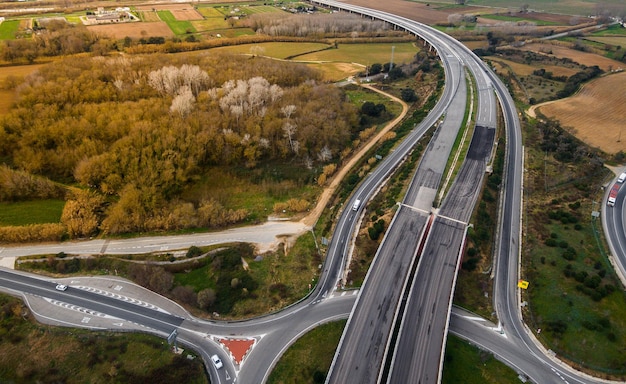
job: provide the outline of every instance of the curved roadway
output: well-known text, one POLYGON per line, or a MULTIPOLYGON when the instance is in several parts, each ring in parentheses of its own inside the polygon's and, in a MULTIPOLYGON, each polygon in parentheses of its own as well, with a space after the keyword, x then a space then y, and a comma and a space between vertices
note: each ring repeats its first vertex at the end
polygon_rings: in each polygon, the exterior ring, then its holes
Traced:
MULTIPOLYGON (((520 129, 514 103, 504 86, 492 72, 466 48, 446 35, 414 21, 386 13, 329 1, 315 1, 321 3, 347 8, 385 20, 418 34, 438 49, 446 71, 446 87, 441 100, 420 126, 416 127, 397 149, 393 152, 368 176, 345 206, 350 207, 356 198, 366 202, 428 128, 436 122, 450 104, 455 93, 450 85, 460 81, 445 63, 453 59, 469 67, 476 77, 479 90, 491 94, 492 85, 500 101, 505 119, 507 136, 507 180, 502 191, 504 198, 500 223, 495 288, 495 305, 503 334, 469 316, 455 311, 451 319, 451 331, 493 352, 537 383, 594 383, 603 381, 586 377, 546 355, 545 351, 527 331, 522 322, 516 285, 519 251, 522 159, 520 129)), ((210 354, 219 353, 226 365, 222 370, 209 369, 212 382, 256 383, 265 381, 269 372, 287 346, 293 342, 307 330, 321 323, 347 317, 354 302, 354 295, 344 295, 334 290, 341 279, 352 232, 362 208, 356 212, 346 208, 342 213, 328 251, 323 274, 317 287, 308 298, 284 311, 248 321, 230 323, 201 321, 190 316, 165 315, 147 307, 120 305, 119 301, 112 301, 73 288, 65 292, 55 292, 53 284, 43 279, 26 280, 13 272, 1 272, 0 286, 13 293, 23 292, 41 297, 51 297, 131 321, 148 324, 154 332, 163 336, 175 329, 179 330, 179 340, 199 351, 206 362, 210 354), (215 341, 218 337, 247 337, 255 339, 255 345, 242 364, 235 364, 215 341)), ((485 109, 483 116, 495 116, 495 109, 485 109)))

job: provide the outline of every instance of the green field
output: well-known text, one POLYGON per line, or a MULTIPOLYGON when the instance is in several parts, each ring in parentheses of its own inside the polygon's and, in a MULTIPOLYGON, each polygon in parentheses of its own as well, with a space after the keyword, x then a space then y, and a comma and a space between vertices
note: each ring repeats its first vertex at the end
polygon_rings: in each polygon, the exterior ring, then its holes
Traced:
POLYGON ((32 224, 51 223, 59 223, 62 211, 65 204, 64 200, 49 199, 51 200, 38 200, 12 203, 0 202, 0 225, 11 226, 20 226, 32 224))
POLYGON ((258 6, 245 6, 240 8, 241 11, 248 15, 264 13, 284 13, 284 12, 281 8, 273 6, 265 5, 260 5, 258 6))
POLYGON ((204 6, 202 4, 198 5, 197 10, 201 15, 207 18, 222 18, 223 20, 224 15, 213 6, 204 6))
POLYGON ((449 335, 447 339, 442 382, 444 384, 455 384, 459 383, 468 384, 515 384, 520 383, 517 373, 506 365, 494 358, 492 354, 479 349, 470 345, 466 342, 453 335, 449 335))
POLYGON ((20 20, 6 20, 0 24, 0 40, 5 40, 14 39, 15 35, 19 28, 20 20))
POLYGON ((233 53, 250 54, 256 54, 280 59, 284 59, 288 57, 322 49, 328 48, 329 44, 319 43, 295 43, 273 42, 267 42, 269 43, 251 44, 215 48, 215 50, 224 51, 233 53))
POLYGON ((193 25, 190 21, 178 21, 173 15, 170 11, 156 11, 162 21, 165 21, 166 23, 175 35, 182 35, 190 33, 195 33, 196 31, 193 25))
POLYGON ((207 18, 204 20, 197 20, 191 21, 192 26, 194 27, 197 32, 209 31, 228 28, 228 25, 222 16, 218 18, 207 18))
POLYGON ((611 36, 615 35, 622 36, 626 36, 626 28, 625 28, 618 24, 614 24, 609 26, 605 29, 592 33, 591 36, 611 36))
POLYGON ((323 379, 328 371, 345 325, 347 321, 343 320, 336 322, 330 323, 317 327, 301 337, 288 349, 278 362, 271 374, 268 380, 268 384, 305 384, 324 383, 323 379))
POLYGON ((392 46, 394 47, 393 60, 394 63, 405 63, 410 61, 419 50, 411 43, 383 43, 361 44, 348 44, 344 43, 338 45, 338 49, 330 49, 301 55, 293 58, 296 60, 309 61, 326 61, 345 62, 350 63, 355 62, 364 65, 370 65, 376 63, 387 63, 391 61, 392 46))

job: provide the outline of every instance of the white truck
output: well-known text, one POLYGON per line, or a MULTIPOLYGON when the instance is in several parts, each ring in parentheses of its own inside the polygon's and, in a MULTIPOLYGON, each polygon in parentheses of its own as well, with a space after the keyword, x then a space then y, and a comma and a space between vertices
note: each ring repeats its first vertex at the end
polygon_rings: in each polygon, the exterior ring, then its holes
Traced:
POLYGON ((626 172, 624 172, 620 174, 617 180, 618 183, 623 183, 626 179, 626 172))
POLYGON ((352 207, 353 212, 354 211, 357 211, 360 205, 361 201, 357 199, 354 203, 352 207))

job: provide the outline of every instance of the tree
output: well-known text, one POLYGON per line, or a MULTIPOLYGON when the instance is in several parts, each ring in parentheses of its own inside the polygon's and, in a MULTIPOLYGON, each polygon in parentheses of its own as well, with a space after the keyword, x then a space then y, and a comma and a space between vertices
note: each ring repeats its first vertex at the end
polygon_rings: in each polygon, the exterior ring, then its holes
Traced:
POLYGON ((401 90, 401 98, 406 102, 414 102, 418 100, 418 98, 414 90, 410 88, 405 88, 401 90))
POLYGON ((370 75, 374 75, 379 73, 382 72, 383 68, 382 64, 378 63, 375 63, 370 66, 370 70, 369 71, 370 75))
POLYGON ((74 191, 74 197, 67 201, 64 207, 61 217, 61 221, 67 228, 68 233, 71 238, 87 236, 91 236, 97 232, 99 227, 100 217, 102 213, 104 203, 104 199, 102 196, 82 190, 74 191))

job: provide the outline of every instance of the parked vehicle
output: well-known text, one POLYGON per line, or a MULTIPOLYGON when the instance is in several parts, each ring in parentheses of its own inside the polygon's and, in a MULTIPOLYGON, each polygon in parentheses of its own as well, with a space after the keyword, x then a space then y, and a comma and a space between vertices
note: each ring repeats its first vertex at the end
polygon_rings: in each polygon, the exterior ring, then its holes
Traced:
POLYGON ((620 174, 617 180, 618 183, 623 183, 626 179, 626 172, 624 172, 620 174))

